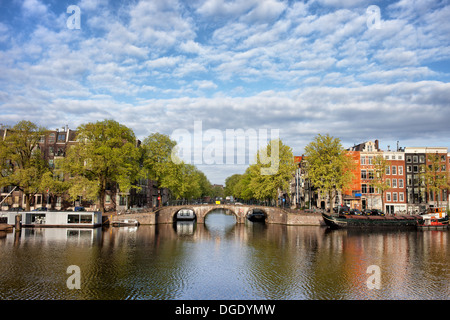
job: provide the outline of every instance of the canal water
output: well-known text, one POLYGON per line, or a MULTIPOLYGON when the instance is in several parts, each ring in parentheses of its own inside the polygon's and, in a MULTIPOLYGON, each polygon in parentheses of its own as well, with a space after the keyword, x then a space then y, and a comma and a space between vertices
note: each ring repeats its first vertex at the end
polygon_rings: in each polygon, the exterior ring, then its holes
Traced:
POLYGON ((0 299, 58 299, 115 300, 120 299, 177 300, 181 299, 222 300, 261 299, 294 300, 415 299, 426 300, 450 298, 450 231, 420 231, 412 230, 369 231, 329 230, 323 227, 267 225, 257 223, 235 224, 235 216, 216 211, 207 216, 204 224, 185 223, 177 226, 167 225, 131 227, 115 227, 80 230, 74 229, 24 229, 19 233, 0 233, 0 299), (73 287, 79 279, 79 289, 73 287))

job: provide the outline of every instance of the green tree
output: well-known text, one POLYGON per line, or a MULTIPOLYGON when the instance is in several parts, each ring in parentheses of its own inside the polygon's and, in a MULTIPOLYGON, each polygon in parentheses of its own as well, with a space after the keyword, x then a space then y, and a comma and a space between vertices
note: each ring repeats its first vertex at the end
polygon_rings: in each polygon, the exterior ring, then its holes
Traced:
POLYGON ((244 174, 242 174, 239 180, 236 184, 234 188, 234 196, 237 198, 248 201, 255 198, 253 191, 250 186, 250 184, 252 177, 250 172, 250 168, 251 167, 247 168, 244 174))
POLYGON ((380 193, 381 197, 383 211, 384 213, 384 192, 391 188, 389 182, 386 178, 386 171, 389 166, 388 161, 381 155, 379 155, 374 158, 373 162, 374 168, 374 174, 372 182, 370 183, 374 188, 376 190, 380 193))
POLYGON ((119 189, 126 192, 132 188, 138 188, 133 184, 139 176, 139 150, 136 145, 136 139, 132 130, 121 124, 113 120, 105 120, 94 123, 83 124, 77 128, 77 139, 78 143, 70 147, 63 162, 63 167, 66 172, 70 174, 70 179, 67 180, 69 197, 74 200, 80 195, 89 200, 98 200, 101 212, 105 212, 105 198, 107 187, 113 185, 118 185, 119 189))
POLYGON ((200 184, 201 177, 197 168, 193 165, 185 163, 181 161, 170 166, 168 172, 164 177, 161 183, 170 190, 173 197, 178 200, 183 199, 190 200, 199 198, 202 194, 202 190, 200 184))
POLYGON ((446 171, 446 167, 445 156, 441 158, 442 155, 436 154, 427 154, 427 164, 421 166, 421 184, 425 186, 427 190, 427 197, 429 197, 431 192, 436 202, 436 206, 439 207, 439 203, 440 195, 444 189, 448 189, 450 186, 448 172, 446 171))
POLYGON ((269 142, 267 146, 258 151, 256 158, 256 163, 249 167, 250 179, 249 188, 251 188, 255 198, 261 200, 267 200, 265 199, 276 201, 280 192, 289 192, 290 180, 291 180, 296 167, 292 150, 289 146, 283 144, 280 138, 269 142))
POLYGON ((176 164, 172 159, 172 152, 176 146, 176 142, 170 139, 169 135, 158 133, 154 133, 145 138, 141 146, 143 154, 142 160, 143 168, 148 178, 156 182, 160 193, 162 188, 175 187, 177 181, 172 181, 179 173, 176 164))
POLYGON ((21 121, 8 130, 8 132, 4 140, 0 140, 0 186, 14 186, 21 190, 25 196, 26 210, 30 210, 30 206, 31 200, 35 194, 44 192, 46 188, 43 178, 50 170, 48 164, 43 158, 38 145, 40 138, 46 133, 46 129, 38 126, 30 121, 21 121))
POLYGON ((242 174, 235 174, 231 176, 226 178, 225 182, 225 186, 224 191, 225 196, 231 196, 236 197, 236 193, 235 190, 236 186, 239 182, 242 177, 242 174))
POLYGON ((313 186, 319 189, 323 194, 327 194, 330 204, 329 209, 330 213, 336 192, 348 189, 353 179, 353 175, 352 171, 354 163, 346 153, 341 144, 340 139, 332 137, 328 134, 324 135, 318 134, 305 148, 305 160, 307 164, 307 176, 313 186))

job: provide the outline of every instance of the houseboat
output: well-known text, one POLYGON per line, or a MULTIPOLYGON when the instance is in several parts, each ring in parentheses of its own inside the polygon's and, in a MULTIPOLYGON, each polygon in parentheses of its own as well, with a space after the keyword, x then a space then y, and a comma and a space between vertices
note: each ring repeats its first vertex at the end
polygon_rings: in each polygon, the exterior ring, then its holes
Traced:
POLYGON ((82 228, 94 228, 102 226, 102 212, 78 211, 79 212, 71 211, 24 211, 22 212, 3 212, 2 215, 7 217, 7 224, 11 225, 15 225, 15 218, 17 214, 21 215, 21 221, 22 227, 40 228, 47 227, 82 228))
POLYGON ((420 229, 447 229, 449 224, 449 220, 446 208, 444 207, 434 207, 436 208, 431 208, 421 215, 422 219, 418 222, 417 227, 420 229))
POLYGON ((196 216, 194 210, 190 209, 180 209, 176 214, 176 221, 192 221, 196 219, 196 216))
POLYGON ((362 228, 395 227, 401 228, 410 227, 417 227, 418 221, 422 219, 422 217, 418 215, 387 216, 375 215, 366 216, 362 215, 335 215, 324 213, 322 213, 323 220, 328 227, 333 228, 362 228))

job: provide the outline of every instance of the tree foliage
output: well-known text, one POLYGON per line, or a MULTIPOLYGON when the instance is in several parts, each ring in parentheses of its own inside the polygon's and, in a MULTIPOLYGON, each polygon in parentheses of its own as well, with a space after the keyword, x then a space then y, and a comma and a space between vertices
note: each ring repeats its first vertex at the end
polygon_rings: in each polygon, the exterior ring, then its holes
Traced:
POLYGON ((289 192, 289 184, 296 166, 294 160, 292 149, 288 146, 283 144, 280 138, 269 142, 267 146, 262 148, 257 152, 255 162, 249 166, 244 174, 230 176, 226 181, 226 195, 232 195, 236 198, 247 200, 253 199, 262 200, 269 200, 276 201, 280 192, 289 192))
POLYGON ((305 148, 305 158, 307 165, 307 176, 313 186, 319 189, 323 194, 327 194, 330 202, 329 211, 331 208, 337 191, 341 191, 349 187, 353 179, 353 175, 352 171, 354 164, 350 157, 345 151, 341 144, 340 139, 332 137, 328 134, 324 135, 318 134, 305 148))
POLYGON ((46 133, 46 129, 38 126, 30 121, 21 121, 10 128, 5 140, 0 140, 0 167, 1 171, 0 180, 0 186, 15 186, 24 193, 26 206, 26 210, 30 210, 30 203, 33 195, 43 192, 46 188, 44 181, 44 177, 50 170, 48 164, 43 158, 38 145, 40 138, 46 133))
POLYGON ((139 151, 136 145, 136 139, 132 130, 112 120, 106 120, 93 123, 83 124, 77 128, 77 143, 69 148, 63 163, 64 170, 72 176, 68 181, 68 192, 71 198, 75 199, 80 195, 89 200, 95 200, 99 199, 101 211, 105 210, 104 204, 107 187, 112 184, 117 184, 120 190, 127 191, 131 188, 135 187, 134 183, 138 177, 139 171, 139 151))

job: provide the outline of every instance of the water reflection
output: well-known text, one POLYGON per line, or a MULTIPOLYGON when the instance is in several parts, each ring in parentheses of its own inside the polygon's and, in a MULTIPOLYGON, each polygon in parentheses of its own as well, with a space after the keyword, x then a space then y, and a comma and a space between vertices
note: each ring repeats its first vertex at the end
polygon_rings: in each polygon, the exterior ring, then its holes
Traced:
POLYGON ((330 230, 319 227, 300 227, 254 223, 236 224, 235 216, 214 212, 206 217, 205 224, 184 222, 184 224, 79 230, 57 229, 23 229, 20 236, 10 232, 0 239, 0 299, 6 299, 377 299, 450 299, 449 274, 448 231, 374 231, 330 230), (82 272, 81 290, 70 290, 66 288, 67 267, 73 264, 79 266, 82 272), (367 269, 370 265, 378 265, 381 270, 381 288, 369 290, 366 284, 368 278, 367 269))

